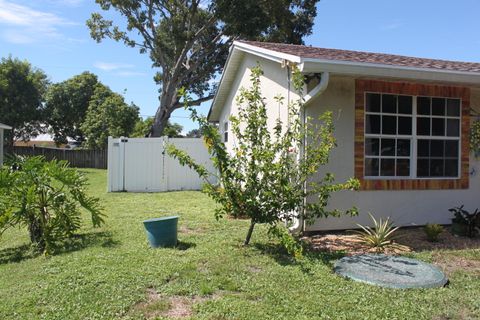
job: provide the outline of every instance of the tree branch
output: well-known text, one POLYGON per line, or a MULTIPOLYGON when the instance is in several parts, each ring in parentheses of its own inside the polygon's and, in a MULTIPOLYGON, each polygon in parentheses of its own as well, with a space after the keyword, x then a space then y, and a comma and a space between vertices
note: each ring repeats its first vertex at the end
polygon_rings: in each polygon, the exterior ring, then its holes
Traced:
MULTIPOLYGON (((194 100, 188 102, 188 106, 198 106, 202 103, 210 100, 214 98, 216 96, 212 94, 207 96, 194 100)), ((185 107, 185 103, 179 101, 175 103, 172 111, 180 108, 185 107)))

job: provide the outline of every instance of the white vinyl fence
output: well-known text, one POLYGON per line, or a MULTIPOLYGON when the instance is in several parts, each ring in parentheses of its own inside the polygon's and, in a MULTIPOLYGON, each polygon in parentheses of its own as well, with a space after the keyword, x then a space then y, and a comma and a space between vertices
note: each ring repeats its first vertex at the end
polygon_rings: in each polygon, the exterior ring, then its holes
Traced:
POLYGON ((178 148, 186 152, 199 163, 205 166, 209 171, 214 172, 213 165, 203 140, 199 138, 169 138, 165 137, 157 138, 115 138, 109 137, 108 144, 108 192, 122 191, 137 192, 158 192, 176 190, 201 190, 202 181, 195 172, 187 167, 181 166, 177 160, 169 156, 165 150, 167 143, 173 144, 178 148))

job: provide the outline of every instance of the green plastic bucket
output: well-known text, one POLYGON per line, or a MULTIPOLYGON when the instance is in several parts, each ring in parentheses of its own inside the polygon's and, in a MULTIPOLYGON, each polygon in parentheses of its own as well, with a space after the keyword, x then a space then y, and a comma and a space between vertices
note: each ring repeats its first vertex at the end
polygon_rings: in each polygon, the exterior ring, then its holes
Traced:
POLYGON ((176 246, 177 242, 177 234, 178 216, 167 216, 169 217, 156 218, 150 219, 143 221, 147 236, 150 246, 154 248, 165 247, 172 247, 176 246))

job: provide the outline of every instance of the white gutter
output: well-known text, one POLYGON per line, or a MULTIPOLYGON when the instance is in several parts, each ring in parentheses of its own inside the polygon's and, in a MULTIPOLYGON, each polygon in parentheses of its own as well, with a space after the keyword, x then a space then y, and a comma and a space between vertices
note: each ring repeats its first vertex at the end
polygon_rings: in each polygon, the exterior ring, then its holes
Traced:
MULTIPOLYGON (((306 114, 305 109, 306 105, 322 94, 328 86, 330 78, 329 72, 322 72, 320 81, 304 98, 304 103, 303 108, 301 111, 302 124, 305 128, 306 122, 306 114)), ((289 228, 289 231, 294 234, 297 234, 302 232, 304 228, 304 220, 301 216, 297 216, 294 220, 294 224, 289 228)), ((305 149, 306 141, 305 136, 303 143, 300 149, 300 157, 303 157, 305 154, 305 149)), ((305 182, 304 186, 304 190, 306 190, 307 186, 305 182)), ((304 199, 305 202, 308 199, 304 199)))
POLYGON ((6 125, 2 123, 0 123, 0 129, 12 130, 11 129, 13 128, 10 126, 6 125))
POLYGON ((312 89, 304 98, 304 104, 306 105, 314 98, 322 94, 326 89, 329 83, 330 76, 330 72, 322 72, 321 74, 321 78, 319 84, 312 89))

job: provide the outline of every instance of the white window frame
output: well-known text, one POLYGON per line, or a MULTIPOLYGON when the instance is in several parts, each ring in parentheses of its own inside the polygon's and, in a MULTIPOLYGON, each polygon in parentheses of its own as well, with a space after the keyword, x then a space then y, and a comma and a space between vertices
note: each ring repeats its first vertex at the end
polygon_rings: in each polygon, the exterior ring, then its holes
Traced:
MULTIPOLYGON (((455 180, 461 178, 462 135, 462 110, 463 102, 461 98, 453 97, 431 96, 415 95, 381 92, 368 91, 364 91, 364 132, 363 171, 364 179, 369 180, 455 180), (417 152, 417 140, 449 140, 458 141, 458 153, 457 176, 423 177, 417 177, 417 163, 418 159, 417 152), (398 113, 383 113, 381 109, 382 107, 382 94, 400 96, 408 96, 412 97, 412 135, 394 135, 382 134, 382 127, 380 124, 380 134, 374 134, 366 133, 366 123, 367 115, 379 115, 380 117, 384 115, 398 117, 410 115, 398 113), (406 176, 367 176, 365 173, 366 169, 365 160, 368 158, 374 158, 379 159, 379 175, 381 171, 381 159, 410 159, 410 175, 406 176), (424 135, 417 135, 417 119, 422 117, 432 119, 432 118, 453 119, 459 120, 459 137, 424 135), (432 98, 453 99, 459 100, 459 116, 448 116, 446 111, 444 116, 432 115, 417 115, 417 97, 429 97, 432 104, 432 98), (399 139, 410 140, 410 156, 381 156, 381 138, 386 139, 399 139), (379 94, 381 98, 380 112, 367 112, 367 94, 379 94), (365 143, 367 138, 376 138, 380 140, 379 145, 379 156, 366 156, 365 143)), ((447 129, 447 121, 445 121, 445 134, 447 129)), ((397 122, 397 133, 398 131, 398 120, 397 122)), ((396 173, 396 163, 394 169, 396 173)), ((397 112, 398 110, 398 101, 397 103, 397 112)))

